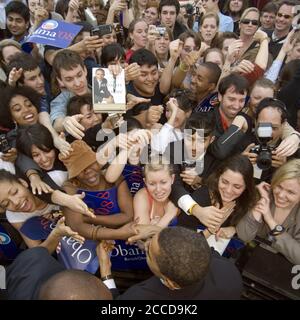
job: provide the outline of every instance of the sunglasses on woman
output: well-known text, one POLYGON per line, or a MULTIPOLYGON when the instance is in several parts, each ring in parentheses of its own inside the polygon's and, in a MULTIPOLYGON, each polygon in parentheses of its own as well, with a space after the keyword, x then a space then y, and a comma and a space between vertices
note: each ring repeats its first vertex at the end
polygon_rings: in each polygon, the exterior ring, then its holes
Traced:
POLYGON ((255 26, 258 26, 259 25, 259 21, 258 20, 244 19, 240 21, 242 22, 240 23, 245 24, 250 24, 250 23, 255 26))

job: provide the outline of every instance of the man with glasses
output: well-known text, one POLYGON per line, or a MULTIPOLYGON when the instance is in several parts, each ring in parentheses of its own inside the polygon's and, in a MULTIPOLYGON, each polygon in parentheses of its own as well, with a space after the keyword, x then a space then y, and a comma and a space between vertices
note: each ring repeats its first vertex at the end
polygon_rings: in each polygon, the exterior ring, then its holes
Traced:
POLYGON ((269 50, 272 55, 275 60, 282 46, 285 41, 288 34, 290 30, 292 25, 292 21, 294 16, 293 11, 295 4, 294 2, 290 1, 283 1, 280 6, 276 15, 275 22, 275 28, 273 32, 268 34, 271 39, 271 40, 269 44, 269 50))

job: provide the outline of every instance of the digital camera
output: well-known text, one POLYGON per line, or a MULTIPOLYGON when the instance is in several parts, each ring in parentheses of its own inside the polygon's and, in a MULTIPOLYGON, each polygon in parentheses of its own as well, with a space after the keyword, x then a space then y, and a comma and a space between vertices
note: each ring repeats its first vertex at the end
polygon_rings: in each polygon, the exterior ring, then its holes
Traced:
POLYGON ((255 146, 256 147, 251 148, 250 152, 252 153, 256 153, 258 155, 257 158, 257 165, 260 169, 265 170, 269 169, 271 167, 272 163, 272 151, 275 149, 267 144, 272 140, 272 124, 270 123, 262 123, 257 125, 256 131, 256 135, 259 142, 259 145, 255 146))
POLYGON ((161 26, 157 26, 156 28, 158 33, 159 33, 160 37, 163 37, 164 36, 166 31, 166 27, 161 26))
POLYGON ((196 167, 196 161, 194 160, 183 160, 181 166, 181 171, 184 171, 188 169, 192 169, 196 167))

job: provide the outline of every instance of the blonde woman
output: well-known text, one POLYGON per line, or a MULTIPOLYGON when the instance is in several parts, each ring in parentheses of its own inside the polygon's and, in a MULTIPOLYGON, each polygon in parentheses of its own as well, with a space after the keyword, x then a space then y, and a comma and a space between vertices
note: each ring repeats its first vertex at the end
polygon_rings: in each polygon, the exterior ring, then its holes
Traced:
POLYGON ((134 198, 134 219, 138 218, 138 224, 149 224, 156 225, 163 228, 167 227, 177 215, 178 209, 169 199, 171 192, 171 188, 175 177, 171 165, 166 163, 166 162, 163 158, 155 157, 149 160, 151 161, 145 165, 144 172, 144 177, 145 187, 137 192, 134 198))
POLYGON ((295 264, 300 264, 300 159, 294 159, 281 166, 275 173, 270 185, 264 182, 258 186, 258 188, 261 198, 253 210, 243 217, 236 227, 239 238, 246 242, 253 240, 257 235, 262 238, 268 238, 272 243, 272 247, 285 256, 290 261, 295 264))

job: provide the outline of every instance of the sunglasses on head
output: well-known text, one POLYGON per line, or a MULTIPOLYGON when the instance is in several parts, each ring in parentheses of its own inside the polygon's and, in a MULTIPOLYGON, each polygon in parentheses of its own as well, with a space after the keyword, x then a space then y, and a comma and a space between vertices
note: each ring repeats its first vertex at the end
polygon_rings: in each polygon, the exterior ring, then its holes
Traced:
POLYGON ((255 26, 258 26, 259 25, 259 21, 258 20, 244 19, 240 21, 242 22, 240 23, 245 24, 250 24, 250 23, 255 26))
POLYGON ((284 17, 285 19, 289 19, 293 17, 290 15, 279 13, 277 13, 277 15, 279 18, 284 17))

